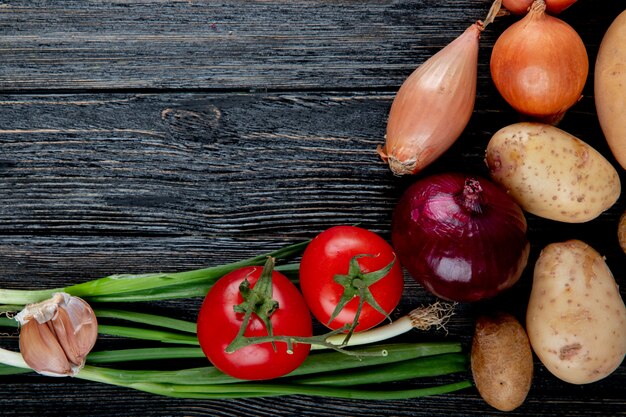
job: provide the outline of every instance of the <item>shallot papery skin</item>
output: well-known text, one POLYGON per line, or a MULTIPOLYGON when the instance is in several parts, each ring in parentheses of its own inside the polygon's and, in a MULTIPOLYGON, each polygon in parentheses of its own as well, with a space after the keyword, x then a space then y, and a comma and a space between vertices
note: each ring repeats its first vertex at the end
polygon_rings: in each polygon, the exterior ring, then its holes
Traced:
POLYGON ((405 81, 400 88, 392 104, 388 119, 385 146, 377 148, 379 154, 395 175, 415 174, 430 164, 450 148, 462 133, 469 121, 474 108, 476 92, 479 38, 484 25, 480 22, 476 22, 457 38, 417 68, 405 81))

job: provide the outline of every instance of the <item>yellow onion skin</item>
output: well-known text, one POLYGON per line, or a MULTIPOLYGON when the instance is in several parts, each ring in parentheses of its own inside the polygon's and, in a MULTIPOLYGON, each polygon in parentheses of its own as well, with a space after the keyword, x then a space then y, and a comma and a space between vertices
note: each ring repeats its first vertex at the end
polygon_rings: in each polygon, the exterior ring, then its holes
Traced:
POLYGON ((545 13, 545 3, 541 0, 536 0, 528 14, 505 30, 500 36, 493 47, 490 65, 492 78, 496 87, 505 100, 518 112, 532 120, 553 124, 557 124, 569 108, 579 101, 588 74, 589 66, 588 56, 582 40, 576 31, 564 21, 545 13))
POLYGON ((421 65, 405 80, 393 101, 388 118, 385 147, 378 146, 379 154, 395 175, 415 174, 430 164, 445 152, 459 137, 468 123, 473 112, 476 92, 478 51, 479 41, 483 26, 481 22, 476 22, 457 38, 421 65))

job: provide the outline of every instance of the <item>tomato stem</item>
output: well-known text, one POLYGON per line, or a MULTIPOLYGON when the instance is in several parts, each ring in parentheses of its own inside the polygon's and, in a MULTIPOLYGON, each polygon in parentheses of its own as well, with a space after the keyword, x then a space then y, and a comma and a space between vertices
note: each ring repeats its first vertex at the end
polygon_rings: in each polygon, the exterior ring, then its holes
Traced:
POLYGON ((225 350, 229 354, 244 346, 248 345, 245 341, 250 338, 245 337, 244 333, 247 328, 253 313, 264 323, 271 341, 274 351, 276 351, 275 339, 273 337, 273 330, 270 317, 279 307, 279 302, 273 299, 273 293, 272 276, 275 260, 273 257, 268 257, 261 274, 254 287, 250 289, 250 283, 246 277, 239 286, 239 290, 244 300, 242 303, 233 307, 235 312, 244 314, 244 318, 241 325, 238 334, 225 350))
POLYGON ((395 258, 386 266, 378 270, 370 272, 363 272, 357 260, 363 257, 375 257, 379 255, 365 254, 360 254, 351 258, 349 265, 349 269, 348 274, 338 274, 334 276, 334 281, 338 284, 343 286, 344 290, 327 324, 329 326, 336 318, 344 308, 353 298, 358 297, 359 301, 358 307, 355 313, 355 317, 350 326, 347 334, 342 345, 347 345, 358 324, 359 319, 364 303, 366 302, 377 311, 382 314, 391 321, 388 314, 378 303, 370 291, 370 286, 377 282, 388 274, 392 268, 395 262, 395 258))

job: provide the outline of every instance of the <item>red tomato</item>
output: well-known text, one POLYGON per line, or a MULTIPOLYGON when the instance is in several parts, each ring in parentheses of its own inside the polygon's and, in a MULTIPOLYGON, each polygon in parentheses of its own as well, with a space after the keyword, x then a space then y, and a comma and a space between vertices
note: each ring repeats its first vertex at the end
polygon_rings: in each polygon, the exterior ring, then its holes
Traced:
MULTIPOLYGON (((254 380, 275 378, 286 374, 297 368, 306 358, 310 350, 310 344, 294 343, 292 353, 287 353, 287 343, 280 341, 275 342, 276 352, 270 342, 245 346, 231 353, 226 353, 225 349, 236 337, 241 327, 244 314, 234 312, 233 307, 242 303, 243 299, 238 287, 246 276, 252 289, 261 275, 263 267, 245 267, 232 272, 219 279, 208 293, 200 310, 197 323, 197 333, 201 348, 213 365, 223 372, 236 378, 254 380)), ((278 301, 279 306, 270 316, 274 336, 297 336, 308 337, 312 335, 312 320, 305 302, 295 285, 279 272, 273 271, 272 276, 272 299, 278 301)), ((244 335, 249 337, 260 336, 268 336, 268 332, 263 322, 253 313, 244 335)))
MULTIPOLYGON (((351 259, 358 255, 371 255, 358 258, 358 263, 362 272, 367 273, 383 269, 395 259, 393 266, 387 274, 369 287, 374 299, 388 315, 398 304, 402 294, 404 283, 402 270, 391 246, 377 234, 364 229, 352 226, 337 226, 326 230, 314 238, 304 252, 300 266, 300 286, 305 299, 313 315, 322 323, 333 329, 338 329, 354 321, 359 302, 359 297, 353 298, 330 324, 328 323, 344 291, 344 287, 335 281, 335 275, 344 275, 348 273, 351 259)), ((363 306, 355 331, 365 330, 375 326, 385 319, 386 317, 366 302, 363 306)))

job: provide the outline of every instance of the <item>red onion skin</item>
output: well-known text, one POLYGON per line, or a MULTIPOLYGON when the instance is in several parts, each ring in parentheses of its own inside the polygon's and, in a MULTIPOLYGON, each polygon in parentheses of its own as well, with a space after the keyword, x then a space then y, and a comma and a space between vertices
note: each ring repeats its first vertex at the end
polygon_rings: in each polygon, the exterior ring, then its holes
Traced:
POLYGON ((527 263, 530 247, 526 234, 527 224, 522 210, 506 192, 484 178, 456 173, 445 173, 423 178, 408 188, 396 206, 392 222, 392 240, 400 261, 412 277, 430 292, 443 299, 461 302, 471 302, 493 297, 510 287, 518 281, 527 263), (469 193, 463 194, 469 188, 469 193))
MULTIPOLYGON (((502 5, 513 14, 526 14, 533 2, 533 0, 503 0, 502 5)), ((578 0, 545 0, 547 12, 551 14, 556 15, 560 13, 575 3, 578 0)))

